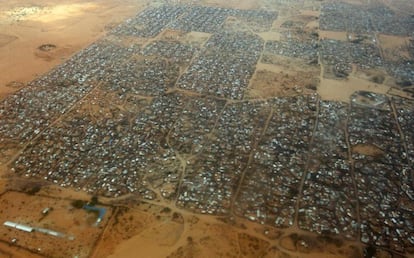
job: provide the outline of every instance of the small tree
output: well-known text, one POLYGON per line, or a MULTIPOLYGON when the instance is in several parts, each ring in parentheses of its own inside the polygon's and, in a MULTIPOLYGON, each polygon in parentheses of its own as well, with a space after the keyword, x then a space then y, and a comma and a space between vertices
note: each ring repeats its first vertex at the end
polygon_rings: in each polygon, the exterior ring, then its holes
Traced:
POLYGON ((76 208, 78 209, 82 209, 86 203, 85 201, 81 200, 75 200, 73 201, 72 201, 71 205, 76 208))
POLYGON ((93 206, 99 203, 98 197, 96 196, 92 196, 91 200, 89 204, 91 206, 93 206))

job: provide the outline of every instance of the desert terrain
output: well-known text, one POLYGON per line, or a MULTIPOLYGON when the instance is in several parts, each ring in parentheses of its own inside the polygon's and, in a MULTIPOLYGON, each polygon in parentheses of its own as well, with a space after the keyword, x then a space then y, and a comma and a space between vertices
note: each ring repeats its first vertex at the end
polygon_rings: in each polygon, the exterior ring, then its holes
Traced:
POLYGON ((146 5, 147 1, 42 1, 36 1, 36 5, 29 1, 16 1, 12 0, 2 4, 0 8, 0 58, 1 62, 0 89, 0 98, 2 99, 9 94, 14 92, 35 78, 45 73, 100 37, 107 31, 127 18, 134 15, 146 5), (41 45, 53 45, 48 49, 42 49, 41 45))
POLYGON ((0 5, 0 247, 0 257, 281 257, 414 257, 413 144, 413 86, 409 68, 414 55, 414 35, 403 32, 394 33, 374 27, 371 33, 350 22, 344 30, 340 25, 324 25, 319 20, 329 21, 329 11, 363 6, 372 17, 383 11, 411 18, 414 8, 406 1, 331 1, 237 0, 155 1, 133 0, 43 0, 35 2, 12 0, 0 5), (3 225, 7 220, 34 229, 30 232, 3 225))

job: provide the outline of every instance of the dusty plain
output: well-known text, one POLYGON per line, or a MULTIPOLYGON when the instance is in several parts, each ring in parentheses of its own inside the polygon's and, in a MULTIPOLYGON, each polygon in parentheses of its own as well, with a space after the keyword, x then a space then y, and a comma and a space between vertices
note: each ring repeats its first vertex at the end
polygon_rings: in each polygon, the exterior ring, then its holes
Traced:
MULTIPOLYGON (((106 207, 107 213, 98 226, 94 226, 97 214, 73 207, 73 203, 80 200, 87 202, 93 197, 81 189, 61 187, 48 181, 17 175, 12 172, 12 163, 29 144, 17 147, 4 143, 0 150, 0 222, 13 221, 34 227, 46 228, 65 233, 65 237, 58 238, 38 232, 28 233, 0 225, 0 257, 91 257, 95 258, 104 257, 171 257, 263 257, 270 258, 363 257, 363 251, 367 246, 358 240, 339 235, 319 234, 301 229, 296 225, 289 227, 274 227, 233 214, 213 215, 196 213, 177 205, 173 199, 163 198, 159 190, 154 187, 157 197, 151 200, 132 194, 112 198, 99 195, 97 207, 106 207), (46 216, 41 212, 47 207, 54 208, 46 216)), ((33 1, 11 0, 0 4, 0 101, 24 88, 30 81, 41 76, 105 35, 124 20, 135 15, 148 6, 169 3, 176 5, 177 1, 91 0, 47 0, 33 1)), ((322 100, 349 103, 352 94, 356 91, 366 91, 411 99, 410 93, 398 87, 393 79, 380 69, 361 70, 354 66, 348 78, 341 80, 325 75, 323 67, 305 64, 292 58, 269 55, 265 62, 258 63, 246 90, 243 100, 262 100, 277 97, 318 94, 322 100), (372 77, 380 75, 385 76, 381 83, 373 82, 372 77)), ((319 31, 317 20, 320 13, 320 1, 299 1, 291 4, 286 1, 260 0, 227 1, 203 0, 190 3, 206 6, 233 8, 246 10, 277 7, 278 17, 269 31, 256 33, 264 40, 279 40, 288 37, 303 37, 292 33, 283 24, 289 20, 288 26, 300 26, 306 35, 318 32, 318 37, 345 41, 348 35, 344 32, 319 31)), ((121 44, 138 43, 145 46, 156 40, 171 39, 202 46, 210 34, 193 32, 182 34, 172 30, 163 32, 155 38, 147 40, 125 39, 121 44)), ((102 96, 103 103, 112 97, 96 89, 83 100, 80 110, 99 120, 103 109, 124 109, 126 104, 111 102, 112 106, 101 107, 92 101, 102 96)), ((410 56, 404 49, 408 41, 408 37, 380 35, 378 39, 382 47, 383 55, 393 58, 397 55, 410 56)), ((385 249, 377 249, 376 257, 413 257, 413 249, 408 253, 385 249)), ((354 152, 374 157, 383 154, 382 150, 362 144, 354 147, 354 152)), ((240 29, 248 25, 229 19, 225 26, 240 29)), ((191 156, 182 158, 180 165, 185 167, 191 156)), ((402 3, 394 8, 403 12, 407 6, 402 3)), ((391 5, 390 1, 383 0, 385 4, 391 5)), ((184 68, 179 67, 181 75, 184 68)), ((355 4, 361 1, 349 1, 355 4)))
POLYGON ((2 3, 0 7, 0 67, 1 71, 0 80, 0 98, 2 99, 7 95, 23 87, 26 83, 43 74, 64 61, 78 51, 95 41, 107 31, 127 18, 134 15, 145 6, 146 1, 116 1, 112 0, 106 1, 52 1, 46 0, 36 1, 36 5, 29 1, 17 1, 13 0, 2 3), (42 51, 39 47, 45 44, 51 44, 56 46, 48 51, 42 51))

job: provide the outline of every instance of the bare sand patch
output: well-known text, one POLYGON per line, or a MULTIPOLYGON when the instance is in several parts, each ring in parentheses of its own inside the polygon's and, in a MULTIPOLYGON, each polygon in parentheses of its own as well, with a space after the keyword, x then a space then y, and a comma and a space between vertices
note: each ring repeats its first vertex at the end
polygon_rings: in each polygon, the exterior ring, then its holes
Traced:
POLYGON ((0 48, 5 46, 10 43, 18 39, 16 36, 5 34, 0 34, 0 48))
POLYGON ((279 41, 281 38, 281 34, 278 32, 272 31, 268 31, 270 32, 266 32, 258 33, 258 34, 263 40, 268 41, 279 41))
POLYGON ((304 9, 306 10, 300 10, 301 15, 307 16, 311 16, 318 17, 320 15, 320 11, 316 10, 308 10, 304 9))
POLYGON ((212 34, 200 32, 195 32, 193 31, 186 34, 185 35, 182 40, 183 40, 184 43, 188 43, 201 46, 204 42, 206 42, 211 35, 212 34))
POLYGON ((356 153, 369 156, 380 156, 386 153, 378 147, 374 145, 370 144, 358 144, 354 146, 353 145, 352 150, 355 154, 356 153))
POLYGON ((369 91, 377 93, 386 94, 390 90, 390 86, 382 85, 367 81, 366 80, 350 76, 347 80, 338 80, 332 79, 322 78, 319 86, 317 91, 321 98, 325 100, 329 100, 345 102, 349 103, 351 95, 356 91, 369 91))
POLYGON ((404 37, 388 35, 380 34, 378 37, 384 58, 389 61, 395 61, 397 62, 402 60, 400 59, 408 59, 410 58, 410 54, 408 50, 409 39, 408 37, 404 37))
POLYGON ((305 28, 308 29, 318 29, 319 27, 319 21, 317 20, 313 20, 315 21, 311 21, 306 24, 305 28))
POLYGON ((17 248, 14 246, 13 246, 8 243, 0 242, 0 257, 3 258, 40 258, 45 257, 39 254, 36 254, 22 248, 17 248))
POLYGON ((258 70, 255 74, 250 84, 245 96, 247 99, 252 98, 268 98, 286 96, 291 96, 301 94, 310 94, 316 91, 318 83, 318 79, 316 78, 314 73, 310 72, 288 72, 281 70, 276 72, 267 70, 258 70))
POLYGON ((331 39, 343 41, 347 41, 347 32, 337 31, 325 31, 321 30, 320 29, 319 34, 320 39, 331 39))

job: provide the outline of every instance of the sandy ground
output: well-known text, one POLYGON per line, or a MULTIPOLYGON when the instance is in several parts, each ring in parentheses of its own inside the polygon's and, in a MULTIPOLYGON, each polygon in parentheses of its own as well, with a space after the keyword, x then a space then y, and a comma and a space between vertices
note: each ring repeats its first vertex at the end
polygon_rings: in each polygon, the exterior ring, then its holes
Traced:
POLYGON ((29 195, 19 192, 9 191, 0 196, 0 201, 2 208, 0 212, 0 222, 10 221, 37 228, 41 228, 55 231, 64 235, 60 236, 53 236, 35 231, 30 233, 3 226, 0 229, 1 234, 0 239, 1 241, 10 243, 12 239, 16 239, 15 245, 33 253, 37 253, 49 257, 87 257, 92 252, 100 233, 106 224, 112 212, 111 208, 107 207, 105 216, 98 227, 94 225, 97 218, 97 214, 81 209, 76 209, 71 205, 72 199, 68 199, 54 198, 53 196, 29 195), (50 210, 46 215, 41 212, 46 208, 50 208, 50 210))
MULTIPOLYGON (((90 223, 94 216, 87 216, 81 211, 73 211, 70 206, 71 200, 87 200, 91 197, 83 193, 48 185, 43 187, 36 197, 13 191, 4 192, 5 188, 21 191, 27 190, 28 184, 24 179, 17 179, 6 184, 6 180, 0 177, 1 209, 8 212, 0 212, 0 222, 18 219, 22 222, 39 226, 50 226, 60 230, 70 229, 70 233, 77 237, 75 242, 62 244, 70 255, 77 253, 91 257, 236 257, 302 257, 306 258, 327 257, 357 257, 358 243, 341 239, 321 239, 310 233, 291 228, 284 230, 267 227, 243 219, 198 215, 181 210, 167 202, 142 203, 126 197, 114 200, 103 200, 111 209, 101 227, 93 228, 90 223), (48 205, 56 209, 40 224, 41 210, 48 205)), ((39 0, 35 3, 25 0, 2 1, 0 8, 0 99, 18 90, 37 76, 45 73, 103 35, 111 28, 128 17, 134 15, 150 1, 143 0, 39 0), (57 47, 43 52, 37 48, 45 44, 52 44, 57 47)), ((313 84, 317 84, 317 90, 323 99, 349 102, 349 97, 355 90, 368 90, 380 93, 389 93, 391 87, 370 82, 354 72, 347 80, 326 79, 313 68, 298 68, 295 63, 283 62, 284 66, 260 63, 245 98, 265 98, 271 96, 284 96, 314 92, 315 88, 313 84), (298 85, 311 84, 307 89, 298 85)), ((32 242, 30 236, 0 227, 0 257, 39 257, 34 251, 40 247, 47 256, 60 257, 59 249, 54 249, 54 238, 38 234, 32 242), (17 247, 8 243, 17 235, 19 239, 17 247)), ((259 34, 264 40, 279 40, 281 36, 277 29, 286 20, 299 15, 306 17, 317 16, 319 11, 309 10, 300 12, 292 9, 280 14, 280 18, 274 23, 275 30, 259 34)), ((216 6, 254 9, 261 6, 260 1, 242 0, 206 0, 193 2, 216 6)), ((380 42, 390 49, 403 45, 406 39, 387 37, 380 37, 380 42)), ((346 40, 346 32, 320 32, 320 37, 346 40)), ((373 146, 356 146, 356 150, 362 153, 377 153, 373 146)), ((186 36, 188 41, 196 41, 209 35, 200 33, 191 33, 186 36)), ((317 21, 305 20, 305 29, 311 30, 318 27, 317 21)), ((0 176, 8 169, 0 164, 0 176)))
POLYGON ((407 37, 402 37, 387 35, 380 35, 378 36, 382 50, 382 53, 385 59, 394 61, 403 58, 409 59, 410 57, 408 50, 409 38, 407 37))
POLYGON ((282 97, 306 94, 310 94, 315 92, 319 83, 319 66, 308 66, 300 65, 287 59, 278 65, 259 63, 256 67, 256 71, 245 94, 245 99, 264 99, 272 97, 282 97))
POLYGON ((320 39, 331 39, 345 41, 347 40, 347 34, 346 32, 330 31, 319 31, 319 35, 320 39))
POLYGON ((5 258, 19 257, 26 258, 42 258, 43 256, 33 253, 22 248, 17 248, 14 246, 12 246, 8 243, 0 242, 0 257, 5 258))
POLYGON ((163 203, 157 204, 139 203, 128 205, 129 209, 123 209, 113 216, 117 218, 117 224, 113 221, 109 224, 106 232, 92 257, 101 257, 106 253, 110 253, 110 258, 123 257, 135 257, 139 254, 148 258, 165 257, 177 258, 183 257, 296 257, 296 256, 312 258, 317 257, 343 257, 352 256, 354 247, 345 242, 339 241, 341 248, 325 240, 318 239, 306 233, 299 233, 296 239, 293 234, 299 231, 295 229, 279 230, 257 224, 244 219, 236 219, 232 217, 219 217, 204 215, 197 215, 177 209, 173 206, 163 203), (126 231, 131 231, 132 237, 111 248, 111 243, 126 231), (300 246, 301 239, 310 245, 305 248, 300 246))
POLYGON ((369 91, 378 93, 385 94, 390 90, 390 86, 376 84, 356 77, 352 77, 346 80, 322 79, 320 85, 318 89, 318 93, 320 94, 322 99, 333 100, 337 101, 348 102, 351 95, 356 91, 369 91))
POLYGON ((141 0, 137 1, 131 0, 91 0, 87 1, 77 0, 40 0, 35 2, 20 0, 2 1, 0 8, 0 99, 15 91, 36 77, 45 73, 72 55, 101 37, 107 30, 131 16, 136 14, 149 1, 141 0), (52 44, 57 47, 46 52, 37 48, 44 44, 52 44))
POLYGON ((94 226, 97 215, 73 207, 71 203, 75 200, 89 200, 89 197, 67 189, 63 190, 51 185, 43 185, 40 191, 34 194, 27 194, 33 185, 24 180, 18 180, 12 183, 16 191, 6 191, 0 195, 0 203, 3 208, 0 212, 0 222, 11 221, 30 226, 50 229, 66 234, 62 238, 36 232, 29 233, 3 226, 0 227, 0 257, 22 257, 26 258, 49 257, 108 257, 112 258, 125 257, 144 257, 151 258, 168 257, 172 258, 193 257, 282 257, 286 258, 293 257, 315 258, 320 257, 355 257, 355 251, 358 247, 355 243, 338 238, 321 237, 295 228, 277 229, 259 224, 240 218, 199 215, 177 208, 172 204, 164 201, 141 202, 131 197, 123 197, 116 200, 100 199, 99 207, 107 207, 107 212, 99 226, 94 226), (41 213, 45 207, 52 208, 47 215, 41 213))

